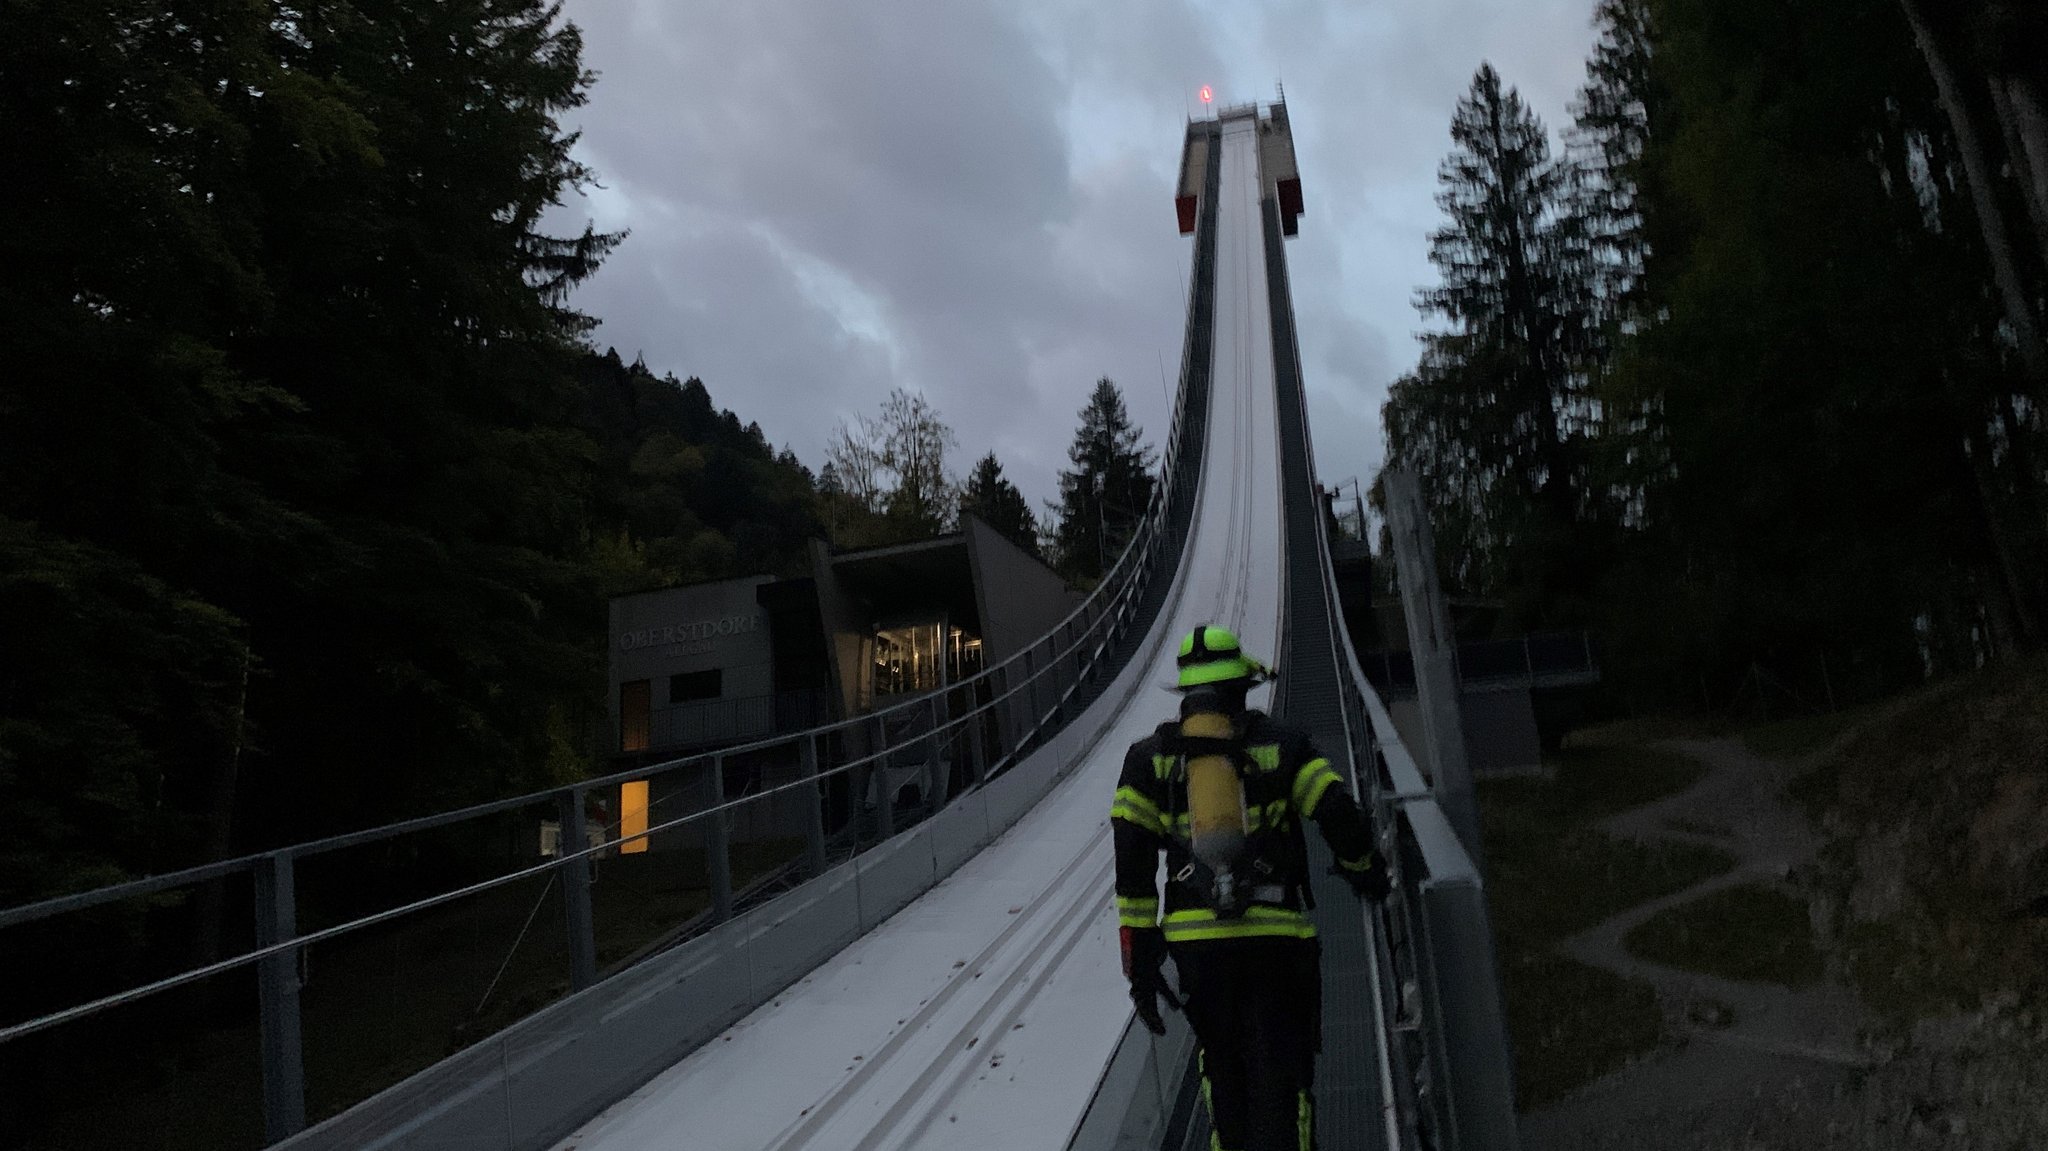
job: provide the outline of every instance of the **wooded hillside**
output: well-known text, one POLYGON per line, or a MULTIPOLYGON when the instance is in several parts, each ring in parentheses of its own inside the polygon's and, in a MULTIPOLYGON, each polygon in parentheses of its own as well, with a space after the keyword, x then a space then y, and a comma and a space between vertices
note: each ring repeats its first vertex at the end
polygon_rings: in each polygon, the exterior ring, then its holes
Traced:
POLYGON ((1603 640, 1608 687, 1622 706, 1827 708, 2048 642, 2048 473, 2043 470, 2048 354, 2041 335, 2048 292, 2048 25, 2038 7, 1992 0, 1945 6, 1824 0, 1792 6, 1746 0, 1601 0, 1596 48, 1561 146, 1493 68, 1482 67, 1456 113, 1439 196, 1447 217, 1430 250, 1442 280, 1419 295, 1432 326, 1417 370, 1394 385, 1384 413, 1390 460, 1418 471, 1431 498, 1448 589, 1504 603, 1502 628, 1591 627, 1603 640))
POLYGON ((539 218, 588 178, 557 119, 588 90, 577 31, 540 0, 458 0, 425 6, 384 0, 286 10, 253 0, 9 4, 0 31, 0 141, 11 175, 0 187, 0 306, 8 361, 0 398, 0 801, 13 830, 0 850, 0 904, 576 777, 601 717, 604 598, 620 590, 797 565, 815 518, 810 475, 691 380, 681 384, 585 347, 590 322, 563 301, 621 237, 545 234, 539 218))

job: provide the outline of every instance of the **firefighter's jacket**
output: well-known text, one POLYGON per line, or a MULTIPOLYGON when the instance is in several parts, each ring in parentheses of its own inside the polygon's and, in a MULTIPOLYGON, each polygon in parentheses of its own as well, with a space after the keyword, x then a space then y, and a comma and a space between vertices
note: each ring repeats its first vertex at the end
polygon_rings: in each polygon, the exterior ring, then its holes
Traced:
POLYGON ((1357 872, 1380 865, 1366 819, 1326 758, 1317 752, 1307 735, 1250 708, 1238 720, 1246 761, 1242 769, 1247 827, 1245 857, 1259 891, 1240 917, 1219 917, 1192 876, 1185 761, 1174 749, 1180 724, 1171 722, 1130 746, 1111 810, 1115 863, 1115 894, 1119 925, 1139 928, 1162 927, 1169 943, 1251 937, 1313 938, 1303 820, 1314 819, 1341 867, 1357 872), (1159 851, 1166 851, 1166 886, 1163 918, 1156 880, 1159 851))

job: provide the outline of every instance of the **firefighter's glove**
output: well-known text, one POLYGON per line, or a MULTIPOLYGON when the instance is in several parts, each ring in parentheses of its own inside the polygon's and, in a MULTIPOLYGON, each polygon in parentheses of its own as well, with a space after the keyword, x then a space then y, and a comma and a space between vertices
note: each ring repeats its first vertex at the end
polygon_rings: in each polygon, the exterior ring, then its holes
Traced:
POLYGON ((1154 1035, 1164 1035, 1165 1027, 1158 1003, 1161 998, 1176 1011, 1182 1010, 1182 1005, 1167 984, 1162 970, 1167 954, 1162 930, 1155 928, 1137 928, 1126 926, 1119 928, 1123 967, 1138 1017, 1154 1035))
POLYGON ((1331 872, 1343 878, 1359 897, 1377 904, 1385 901, 1391 893, 1392 885, 1391 875, 1384 859, 1377 850, 1369 850, 1362 860, 1350 863, 1340 862, 1331 868, 1331 872))

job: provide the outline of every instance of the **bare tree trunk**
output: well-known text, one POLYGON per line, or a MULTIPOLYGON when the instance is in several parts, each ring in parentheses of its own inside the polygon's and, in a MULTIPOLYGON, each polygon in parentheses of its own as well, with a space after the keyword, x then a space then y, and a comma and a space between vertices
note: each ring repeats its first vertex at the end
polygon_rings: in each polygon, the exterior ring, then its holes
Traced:
POLYGON ((2029 645, 2039 636, 2039 624, 2032 607, 2030 581, 2025 573, 2029 570, 2021 557, 2015 554, 2011 531, 2001 524, 1996 485, 1991 469, 1991 451, 1986 427, 1981 419, 1972 419, 1967 426, 1969 463, 1986 534, 1993 547, 2014 627, 2022 643, 2029 645))
POLYGON ((2029 147, 2020 126, 2021 114, 2012 94, 2019 84, 2004 77, 1992 76, 1988 81, 1994 112, 2000 124, 2009 159, 2020 187, 2044 273, 2048 271, 2048 173, 2042 166, 2048 155, 2036 158, 2035 151, 2029 147))
POLYGON ((2041 206, 2044 213, 2048 213, 2048 109, 2032 78, 2015 75, 2006 77, 2006 91, 2014 112, 2015 127, 2032 179, 2031 191, 2033 202, 2041 206))
POLYGON ((2043 538, 2048 538, 2048 501, 2043 498, 2041 473, 2037 468, 2033 439, 2034 430, 2020 414, 2009 391, 2002 389, 1999 396, 2000 414, 2005 426, 2011 461, 2016 474, 2016 486, 2033 530, 2040 532, 2043 538))
POLYGON ((1976 593, 1970 600, 1980 608, 1990 636, 1990 645, 1996 653, 2011 652, 2024 646, 2020 639, 2019 629, 2007 585, 1997 572, 1973 567, 1968 582, 1976 593))
POLYGON ((2048 376, 2048 356, 2019 277, 2005 223, 1994 194, 1993 176, 1960 85, 1914 0, 1898 0, 1912 30, 1955 133, 1973 204, 2008 321, 2013 329, 2028 376, 2038 387, 2048 376))
MULTIPOLYGON (((239 778, 239 762, 245 743, 246 711, 253 652, 245 641, 231 747, 226 758, 215 775, 207 806, 203 851, 206 863, 226 859, 232 847, 233 809, 239 778)), ((204 965, 219 959, 225 907, 225 879, 216 878, 200 886, 197 901, 197 920, 192 941, 191 957, 195 965, 204 965)))

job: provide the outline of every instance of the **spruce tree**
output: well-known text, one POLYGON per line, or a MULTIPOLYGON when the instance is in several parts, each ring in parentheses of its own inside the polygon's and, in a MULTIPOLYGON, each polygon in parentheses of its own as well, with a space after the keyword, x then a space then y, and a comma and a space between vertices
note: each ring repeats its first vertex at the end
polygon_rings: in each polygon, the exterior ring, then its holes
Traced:
POLYGON ((1582 383, 1591 330, 1591 265, 1583 227, 1570 209, 1576 178, 1570 161, 1552 157, 1544 126, 1490 65, 1482 65, 1451 121, 1454 148, 1440 168, 1438 201, 1449 220, 1431 236, 1430 256, 1442 283, 1418 294, 1422 312, 1448 320, 1452 330, 1429 335, 1422 369, 1391 392, 1384 418, 1391 459, 1451 485, 1432 500, 1457 500, 1470 527, 1454 533, 1481 550, 1462 564, 1470 592, 1508 595, 1522 623, 1554 613, 1580 565, 1573 534, 1580 512, 1585 436, 1590 420, 1582 383))
POLYGON ((1584 233, 1567 208, 1574 175, 1568 162, 1552 158, 1543 124, 1490 65, 1482 65, 1453 117, 1451 133, 1455 146, 1440 168, 1438 203, 1450 220, 1431 236, 1430 258, 1443 282, 1421 294, 1422 309, 1451 321, 1459 334, 1497 360, 1492 403, 1502 407, 1500 439, 1481 450, 1509 482, 1568 511, 1573 470, 1566 456, 1566 418, 1574 401, 1575 361, 1585 347, 1588 321, 1584 233))
POLYGON ((975 464, 960 498, 960 511, 964 514, 973 514, 1033 556, 1040 555, 1038 540, 1039 525, 1025 497, 1003 474, 1002 467, 994 453, 990 452, 975 464))
POLYGON ((1644 526, 1671 474, 1657 387, 1635 364, 1633 344, 1650 321, 1645 282, 1652 226, 1644 211, 1663 202, 1655 193, 1656 172, 1646 161, 1652 132, 1670 113, 1657 68, 1653 0, 1600 0, 1593 17, 1598 36, 1586 67, 1587 80, 1571 109, 1575 123, 1567 136, 1578 179, 1572 207, 1584 230, 1593 321, 1587 358, 1590 428, 1584 508, 1589 517, 1603 523, 1610 538, 1619 545, 1644 526))
POLYGON ((1585 230, 1602 320, 1626 324, 1625 310, 1641 279, 1648 243, 1642 215, 1644 182, 1649 176, 1643 165, 1655 109, 1664 103, 1655 88, 1652 67, 1654 43, 1650 0, 1600 0, 1593 19, 1599 35, 1586 66, 1587 80, 1571 110, 1575 121, 1569 140, 1579 182, 1574 210, 1585 230))
POLYGON ((1059 473, 1060 501, 1051 512, 1057 524, 1054 533, 1057 567, 1072 580, 1098 579, 1126 542, 1150 503, 1154 484, 1152 450, 1142 443, 1142 430, 1132 424, 1118 387, 1107 377, 1099 379, 1080 414, 1081 423, 1068 454, 1074 469, 1059 473))

